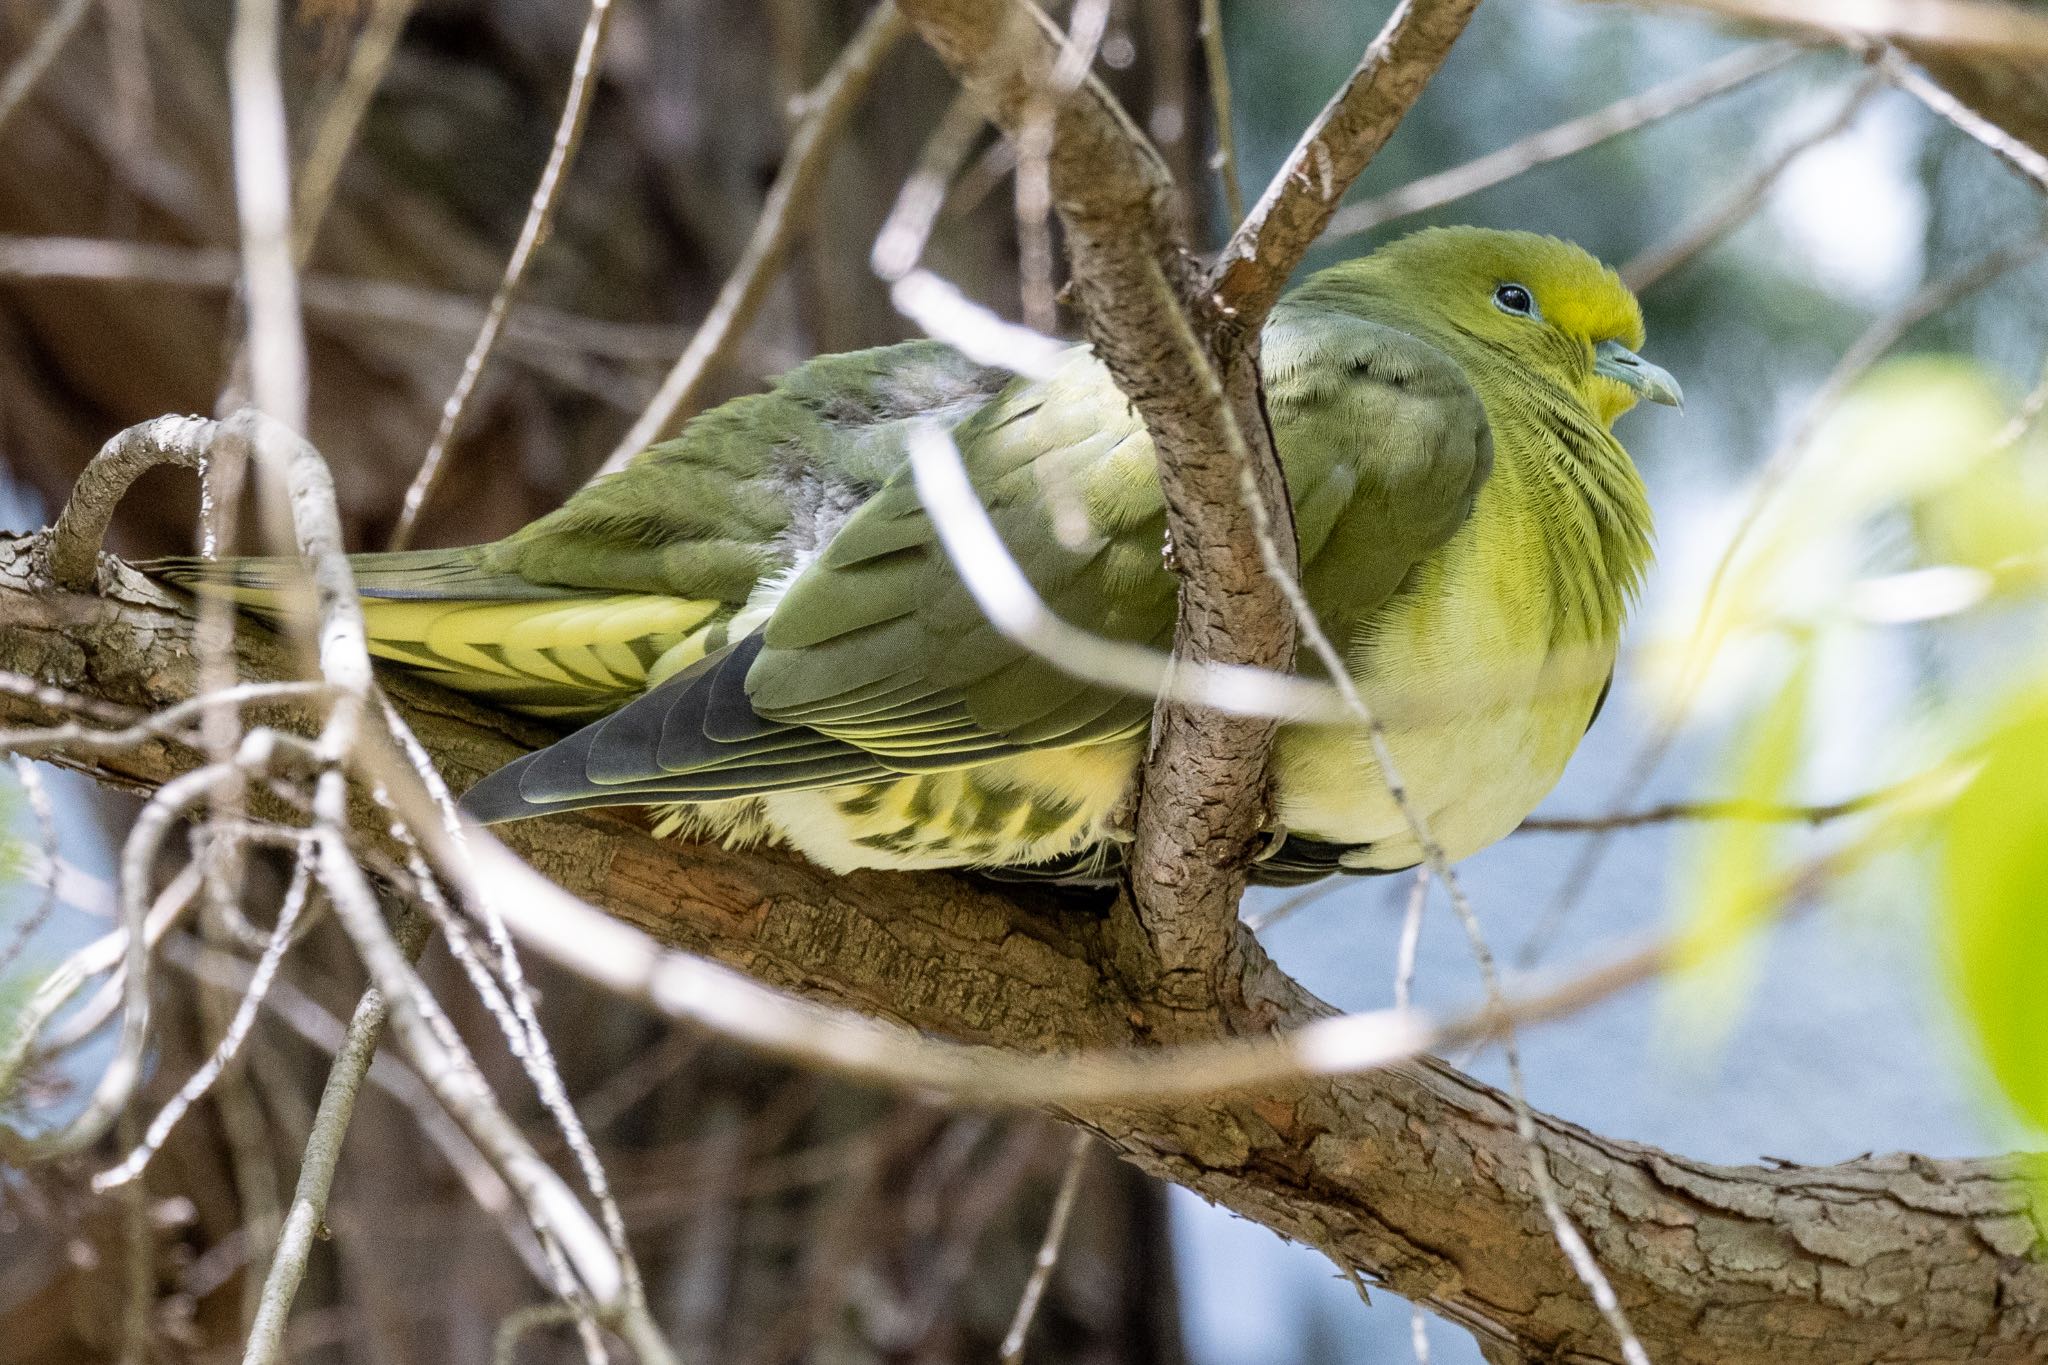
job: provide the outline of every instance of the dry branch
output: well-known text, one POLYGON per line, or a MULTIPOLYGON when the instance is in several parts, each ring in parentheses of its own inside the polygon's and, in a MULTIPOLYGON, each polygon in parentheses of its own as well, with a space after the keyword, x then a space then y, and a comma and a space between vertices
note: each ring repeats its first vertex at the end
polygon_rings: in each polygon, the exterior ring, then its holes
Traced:
POLYGON ((0 128, 4 126, 50 68, 92 8, 92 0, 61 0, 59 7, 45 20, 28 48, 0 81, 0 128))
POLYGON ((611 0, 592 0, 572 66, 569 89, 545 165, 531 197, 528 211, 480 330, 464 362, 455 386, 443 406, 441 417, 419 469, 406 490, 389 548, 402 549, 408 544, 419 514, 434 488, 469 399, 482 374, 512 306, 518 298, 534 255, 549 236, 569 167, 573 163, 596 91, 598 60, 609 31, 611 0))
MULTIPOLYGON (((1291 664, 1295 621, 1281 583, 1296 570, 1293 541, 1262 537, 1259 527, 1292 525, 1258 385, 1257 338, 1265 313, 1352 181, 1399 121, 1462 28, 1477 0, 1413 0, 1403 4, 1273 182, 1212 275, 1195 270, 1172 210, 1173 188, 1159 156, 1103 87, 1091 79, 1057 100, 1049 162, 1054 203, 1066 229, 1076 294, 1091 340, 1155 438, 1174 561, 1182 573, 1176 653, 1191 660, 1275 669, 1291 664)), ((1167 703, 1159 708, 1136 818, 1129 915, 1116 920, 1136 930, 1116 959, 1122 971, 1149 982, 1150 1024, 1162 1037, 1227 1027, 1230 952, 1243 864, 1262 824, 1263 769, 1274 726, 1269 720, 1202 714, 1167 703)), ((997 124, 1021 138, 1056 80, 1065 50, 1059 34, 1029 5, 906 0, 903 11, 997 124)))

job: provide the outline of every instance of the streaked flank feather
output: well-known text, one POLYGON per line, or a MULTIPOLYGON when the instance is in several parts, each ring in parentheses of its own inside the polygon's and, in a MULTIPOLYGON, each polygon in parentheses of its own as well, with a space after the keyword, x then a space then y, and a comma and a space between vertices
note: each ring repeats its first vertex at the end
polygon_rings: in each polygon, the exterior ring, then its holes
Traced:
MULTIPOLYGON (((967 866, 1078 879, 1112 874, 1152 706, 1149 696, 1081 681, 1005 638, 985 620, 940 545, 907 472, 905 439, 917 422, 946 426, 1003 541, 1045 602, 1065 620, 1113 639, 1165 649, 1172 638, 1177 580, 1163 557, 1165 517, 1149 435, 1089 349, 1075 346, 1049 378, 1016 380, 930 342, 813 360, 764 394, 727 403, 506 541, 467 549, 357 558, 374 651, 449 686, 513 708, 592 723, 479 783, 465 804, 486 820, 621 803, 658 806, 661 833, 790 845, 829 868, 967 866)), ((1453 857, 1509 832, 1554 784, 1603 698, 1624 619, 1649 558, 1650 518, 1639 477, 1609 428, 1641 396, 1675 403, 1676 383, 1640 358, 1641 312, 1619 278, 1572 245, 1526 234, 1440 228, 1315 275, 1274 310, 1262 342, 1269 410, 1294 509, 1307 597, 1387 727, 1400 772, 1453 857)), ((1256 870, 1272 881, 1412 866, 1420 851, 1354 727, 1285 725, 1273 763, 1274 844, 1256 870)), ((275 613, 285 586, 277 563, 162 561, 164 577, 275 613)))

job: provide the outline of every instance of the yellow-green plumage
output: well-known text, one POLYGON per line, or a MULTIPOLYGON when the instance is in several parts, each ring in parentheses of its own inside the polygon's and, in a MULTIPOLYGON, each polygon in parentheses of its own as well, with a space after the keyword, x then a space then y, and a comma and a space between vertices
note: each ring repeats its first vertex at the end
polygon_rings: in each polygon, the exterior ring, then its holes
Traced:
MULTIPOLYGON (((663 830, 736 841, 781 840, 829 867, 989 866, 1085 875, 1109 866, 1150 714, 1149 697, 1080 682, 994 631, 952 569, 908 477, 904 442, 918 423, 947 426, 996 528, 1043 599, 1067 621, 1115 639, 1167 647, 1177 585, 1162 556, 1165 522, 1149 437, 1102 367, 1078 346, 1048 379, 1017 381, 928 342, 812 361, 765 394, 725 405, 519 534, 489 547, 358 558, 374 649, 454 687, 547 716, 603 719, 481 783, 467 803, 487 819, 595 805, 658 804, 663 830)), ((1527 235, 1452 228, 1422 233, 1314 277, 1277 307, 1262 342, 1269 409, 1294 508, 1308 600, 1387 726, 1400 771, 1451 856, 1463 856, 1511 830, 1555 782, 1597 707, 1648 551, 1649 517, 1639 479, 1608 426, 1641 395, 1676 401, 1670 378, 1639 359, 1641 315, 1618 278, 1568 243, 1527 235)), ((1412 865, 1420 853, 1354 729, 1288 725, 1274 754, 1274 817, 1289 837, 1260 870, 1274 880, 1412 865)), ((271 600, 267 565, 245 561, 230 576, 253 607, 271 600)), ((163 571, 190 582, 223 575, 185 561, 163 571)))

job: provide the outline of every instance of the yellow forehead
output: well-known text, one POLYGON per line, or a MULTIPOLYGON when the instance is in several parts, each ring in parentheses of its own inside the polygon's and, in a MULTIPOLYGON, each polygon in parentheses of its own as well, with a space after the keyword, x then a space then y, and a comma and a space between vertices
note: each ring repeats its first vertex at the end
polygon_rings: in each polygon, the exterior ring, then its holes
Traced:
POLYGON ((1644 343, 1640 305, 1616 272, 1573 243, 1538 234, 1471 228, 1442 228, 1420 232, 1394 243, 1386 250, 1413 257, 1421 273, 1438 275, 1448 286, 1477 292, 1513 282, 1530 290, 1542 317, 1551 326, 1595 342, 1616 338, 1633 350, 1644 343))

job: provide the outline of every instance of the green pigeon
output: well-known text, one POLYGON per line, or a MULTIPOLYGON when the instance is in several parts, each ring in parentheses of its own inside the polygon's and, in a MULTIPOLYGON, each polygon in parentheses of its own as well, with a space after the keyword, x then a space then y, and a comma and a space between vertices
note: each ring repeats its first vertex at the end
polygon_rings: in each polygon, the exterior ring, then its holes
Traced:
MULTIPOLYGON (((728 401, 507 539, 462 549, 357 555, 353 562, 375 654, 486 702, 582 727, 482 780, 462 805, 485 822, 600 806, 655 806, 657 832, 743 845, 783 843, 829 869, 964 867, 1082 881, 1114 874, 1154 705, 1144 689, 1083 680, 992 627, 943 548, 909 470, 908 441, 934 424, 949 434, 996 531, 1046 606, 1075 628, 1163 651, 1173 640, 1176 591, 1152 440, 1091 349, 1074 345, 1041 377, 1025 379, 926 340, 811 360, 762 394, 728 401)), ((1604 699, 1625 617, 1649 561, 1651 520, 1641 479, 1610 426, 1640 399, 1678 405, 1679 385, 1643 358, 1641 309, 1619 277, 1575 245, 1535 234, 1451 227, 1420 232, 1314 275, 1278 303, 1264 329, 1261 360, 1273 434, 1290 492, 1306 597, 1385 729, 1400 776, 1448 857, 1465 857, 1511 831, 1554 785, 1604 699)), ((1282 724, 1271 761, 1272 838, 1253 875, 1270 883, 1413 866, 1422 853, 1358 726, 1307 719, 1282 724)), ((163 577, 275 613, 282 577, 275 560, 156 563, 163 577)))

